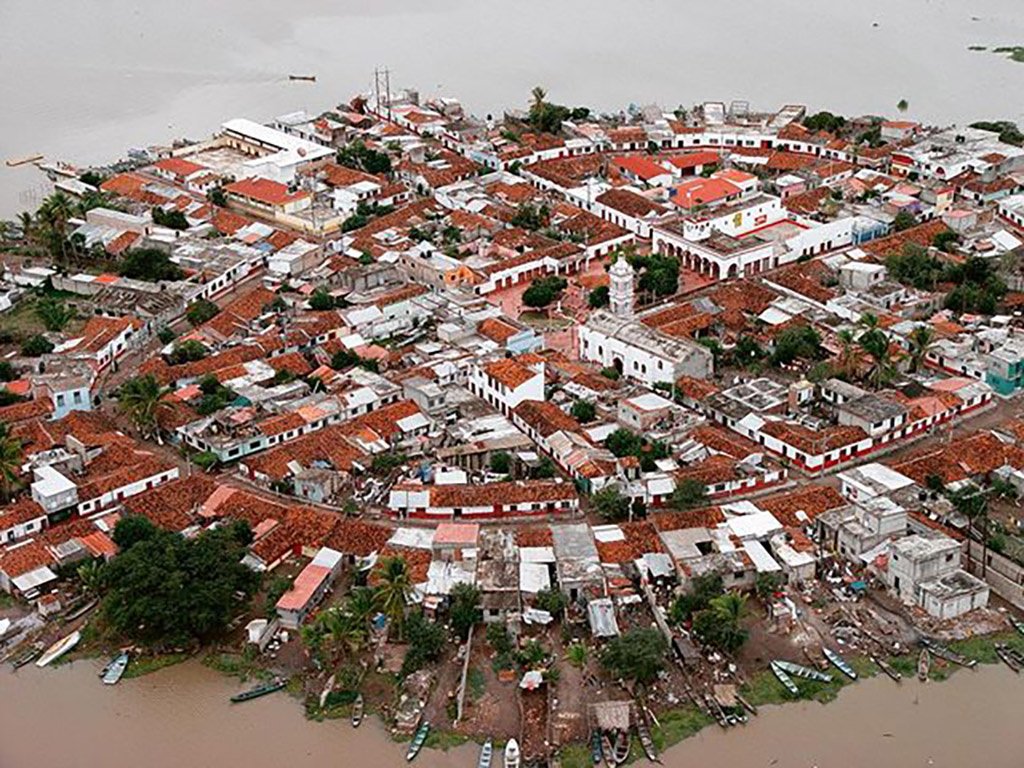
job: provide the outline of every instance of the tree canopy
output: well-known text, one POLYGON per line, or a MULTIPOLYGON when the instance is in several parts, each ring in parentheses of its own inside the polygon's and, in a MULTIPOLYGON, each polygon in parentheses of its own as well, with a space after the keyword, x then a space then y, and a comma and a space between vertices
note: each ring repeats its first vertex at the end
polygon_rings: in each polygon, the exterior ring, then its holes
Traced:
POLYGON ((258 575, 240 562, 252 537, 248 525, 243 522, 203 532, 193 539, 125 519, 115 527, 115 539, 129 544, 108 566, 105 580, 108 591, 103 604, 103 614, 116 632, 136 642, 161 647, 208 640, 225 629, 232 616, 243 607, 258 586, 258 575), (131 534, 117 532, 126 525, 130 527, 131 534))
POLYGON ((535 279, 522 295, 522 300, 524 304, 531 307, 540 308, 548 306, 560 296, 563 290, 567 287, 566 279, 555 276, 547 276, 535 279))
POLYGON ((640 628, 630 630, 610 641, 601 657, 602 664, 615 676, 627 680, 633 680, 639 683, 646 684, 653 682, 664 666, 668 647, 666 639, 657 629, 647 628, 640 628))
POLYGON ((162 250, 155 248, 137 248, 129 251, 123 256, 118 269, 121 276, 133 279, 151 282, 180 280, 184 275, 183 270, 171 261, 168 255, 162 250))

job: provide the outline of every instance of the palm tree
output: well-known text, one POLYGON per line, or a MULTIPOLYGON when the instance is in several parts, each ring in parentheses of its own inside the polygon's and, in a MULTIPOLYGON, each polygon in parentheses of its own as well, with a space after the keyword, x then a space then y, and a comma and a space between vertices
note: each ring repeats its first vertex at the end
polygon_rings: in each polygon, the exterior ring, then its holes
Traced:
POLYGON ((161 443, 158 426, 158 416, 161 411, 169 406, 167 402, 163 399, 169 390, 161 386, 152 374, 148 374, 128 380, 121 388, 118 398, 120 408, 133 422, 143 437, 154 437, 161 443))
POLYGON ((720 647, 731 652, 739 648, 746 639, 746 632, 742 628, 742 623, 746 610, 746 596, 735 592, 729 592, 714 598, 710 601, 709 608, 713 613, 718 621, 719 627, 719 639, 720 647))
POLYGON ((856 340, 853 331, 849 329, 843 329, 837 334, 841 345, 841 349, 839 359, 839 368, 843 375, 849 378, 855 373, 857 357, 854 346, 856 340))
POLYGON ((377 608, 374 591, 368 587, 356 587, 352 591, 346 603, 346 609, 359 624, 368 630, 377 608))
POLYGON ((23 449, 21 440, 11 433, 8 425, 4 422, 0 422, 0 495, 6 501, 10 500, 14 490, 17 486, 21 471, 21 466, 23 458, 23 449))
POLYGON ((35 308, 35 312, 48 331, 55 332, 63 330, 74 317, 75 313, 74 309, 53 297, 46 297, 39 301, 35 308))
POLYGON ((862 315, 859 324, 869 331, 879 329, 880 327, 880 322, 878 316, 872 313, 868 312, 862 315))
POLYGON ((101 561, 93 559, 79 566, 75 572, 85 591, 98 596, 103 590, 106 576, 105 571, 105 566, 101 561))
POLYGON ((879 388, 893 377, 895 372, 890 353, 889 339, 880 329, 874 328, 861 335, 859 342, 861 348, 871 356, 873 362, 868 374, 868 381, 875 389, 879 388))
POLYGON ((531 94, 533 101, 532 105, 534 109, 539 109, 543 104, 546 97, 546 92, 544 88, 538 85, 531 90, 531 94))
POLYGON ((916 372, 922 364, 925 358, 928 349, 933 339, 933 330, 928 326, 922 325, 915 328, 910 335, 911 348, 910 357, 910 372, 916 372))
POLYGON ((27 241, 31 239, 33 229, 35 223, 32 214, 26 211, 18 214, 17 220, 22 232, 22 238, 27 241))
POLYGON ((402 635, 406 607, 412 591, 412 585, 407 565, 405 559, 399 556, 383 558, 378 567, 378 582, 375 592, 377 606, 388 618, 389 622, 397 627, 398 638, 402 635))
POLYGON ((60 257, 62 263, 66 263, 67 257, 67 225, 74 212, 74 205, 69 197, 65 193, 58 191, 46 198, 37 213, 37 219, 41 219, 46 226, 46 233, 52 255, 60 257))

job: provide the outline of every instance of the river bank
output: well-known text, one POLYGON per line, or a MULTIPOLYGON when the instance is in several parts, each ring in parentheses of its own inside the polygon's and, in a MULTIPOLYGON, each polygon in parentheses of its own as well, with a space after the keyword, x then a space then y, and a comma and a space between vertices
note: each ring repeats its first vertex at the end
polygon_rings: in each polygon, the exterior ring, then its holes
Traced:
MULTIPOLYGON (((355 731, 344 721, 314 722, 306 719, 296 701, 287 695, 270 696, 242 705, 230 705, 227 698, 241 687, 237 682, 192 660, 110 688, 96 682, 100 661, 77 661, 60 669, 0 671, 0 762, 7 768, 94 768, 108 768, 235 765, 312 767, 358 759, 363 768, 401 765, 405 749, 392 741, 376 717, 355 731), (39 722, 60 723, 60 738, 38 738, 39 722)), ((926 765, 958 767, 977 763, 983 756, 985 765, 1000 768, 1018 765, 1024 742, 1018 716, 1024 681, 1004 668, 992 665, 958 673, 941 685, 908 679, 898 686, 882 675, 844 688, 827 707, 811 701, 763 707, 760 715, 738 730, 705 729, 669 750, 663 757, 667 768, 680 768, 701 763, 736 766, 870 766, 881 768, 926 765)), ((423 768, 473 766, 477 750, 471 743, 444 752, 425 750, 415 763, 423 768)))

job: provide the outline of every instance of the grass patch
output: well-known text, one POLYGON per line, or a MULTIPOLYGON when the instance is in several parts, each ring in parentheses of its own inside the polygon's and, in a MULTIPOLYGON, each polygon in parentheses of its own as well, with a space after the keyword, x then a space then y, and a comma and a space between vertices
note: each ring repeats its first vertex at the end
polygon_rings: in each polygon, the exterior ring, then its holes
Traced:
POLYGON ((141 657, 132 657, 123 675, 125 679, 135 678, 150 674, 164 668, 181 663, 188 659, 189 655, 185 653, 171 653, 154 656, 141 657))
POLYGON ((476 701, 482 696, 486 689, 486 680, 482 671, 475 667, 468 670, 467 677, 467 689, 471 700, 476 701))
POLYGON ((450 749, 458 747, 470 741, 470 737, 447 730, 438 729, 436 730, 431 730, 424 745, 431 749, 446 751, 450 749))
POLYGON ((203 665, 216 671, 245 681, 251 677, 269 677, 268 673, 257 666, 254 660, 243 654, 211 653, 204 657, 202 661, 203 665))
POLYGON ((581 744, 570 744, 563 747, 560 751, 559 755, 562 768, 591 768, 592 764, 591 752, 588 746, 581 744))
POLYGON ((690 706, 668 711, 658 716, 659 725, 653 726, 651 730, 652 741, 659 750, 663 750, 681 741, 694 735, 715 721, 694 707, 690 706))

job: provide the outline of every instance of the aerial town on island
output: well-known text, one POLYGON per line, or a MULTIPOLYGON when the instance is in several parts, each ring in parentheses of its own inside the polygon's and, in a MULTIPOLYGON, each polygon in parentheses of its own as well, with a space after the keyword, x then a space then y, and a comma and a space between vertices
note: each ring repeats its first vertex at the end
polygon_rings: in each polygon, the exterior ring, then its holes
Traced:
POLYGON ((377 89, 327 111, 225 121, 210 139, 135 150, 104 168, 37 159, 54 191, 0 232, 0 655, 27 675, 71 657, 103 659, 103 682, 114 684, 192 657, 240 679, 237 703, 282 689, 317 719, 380 717, 412 760, 421 748, 480 742, 480 766, 619 764, 661 750, 708 725, 738 726, 769 702, 829 698, 855 677, 942 679, 956 667, 999 662, 1018 673, 1024 664, 1024 405, 1024 136, 1007 121, 941 128, 877 116, 846 117, 793 105, 762 113, 744 102, 634 107, 610 115, 556 103, 540 87, 504 115, 471 116, 458 100, 377 89))

